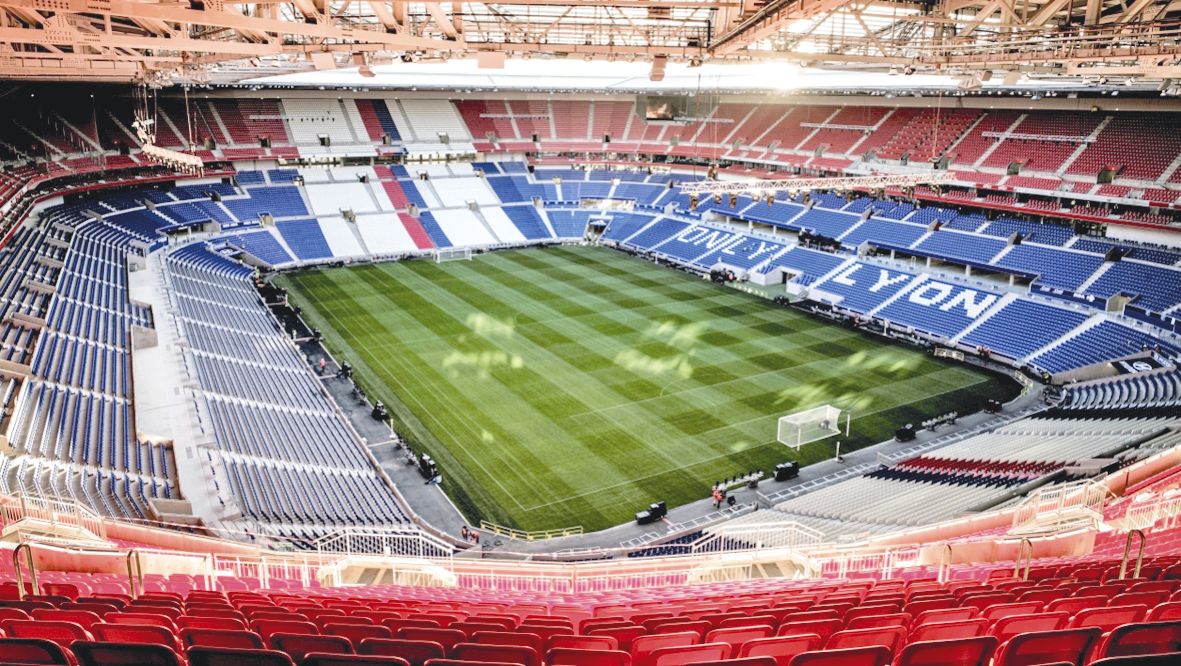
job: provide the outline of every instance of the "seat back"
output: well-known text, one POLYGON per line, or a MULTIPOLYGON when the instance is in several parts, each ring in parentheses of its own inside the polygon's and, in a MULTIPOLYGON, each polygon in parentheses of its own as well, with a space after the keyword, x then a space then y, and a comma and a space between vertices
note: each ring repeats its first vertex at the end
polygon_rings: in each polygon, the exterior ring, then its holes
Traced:
POLYGON ((484 662, 499 662, 520 664, 524 666, 540 666, 540 660, 535 651, 528 647, 511 645, 489 645, 473 643, 460 643, 454 647, 452 654, 457 659, 484 662))
POLYGON ((540 661, 543 650, 543 642, 540 636, 536 634, 505 631, 481 631, 474 634, 469 638, 470 642, 491 645, 510 645, 526 647, 534 651, 536 658, 540 661))
POLYGON ((826 643, 826 649, 838 649, 873 646, 884 646, 892 652, 902 643, 905 637, 905 629, 901 627, 880 627, 871 629, 842 630, 833 634, 826 643))
POLYGON ((0 663, 27 664, 39 664, 63 666, 68 666, 71 662, 67 653, 59 644, 46 639, 24 638, 0 638, 0 663))
POLYGON ((148 625, 115 624, 99 623, 92 627, 92 632, 97 641, 162 645, 167 647, 174 651, 179 651, 181 647, 178 642, 175 634, 166 628, 148 625))
MULTIPOLYGON (((680 666, 716 660, 726 660, 730 655, 733 648, 727 643, 707 643, 702 644, 683 646, 673 646, 661 648, 652 652, 648 663, 652 666, 680 666)), ((634 666, 639 666, 637 662, 633 661, 634 666)))
POLYGON ((256 649, 240 649, 197 646, 192 646, 187 651, 189 666, 295 666, 288 654, 272 650, 256 649))
POLYGON ((774 631, 771 626, 763 625, 761 626, 744 626, 714 629, 707 633, 704 642, 709 643, 721 642, 730 644, 736 648, 749 640, 773 636, 774 631))
POLYGON ((1086 609, 1075 615, 1071 622, 1070 627, 1097 627, 1106 632, 1110 631, 1121 625, 1141 621, 1147 613, 1148 608, 1144 605, 1125 605, 1102 608, 1086 609))
POLYGON ((1063 611, 1005 617, 994 623, 989 633, 997 638, 1002 643, 1019 634, 1035 632, 1052 631, 1065 628, 1069 620, 1069 616, 1063 611))
POLYGON ((916 627, 911 631, 909 641, 950 640, 984 635, 988 631, 989 624, 987 620, 983 618, 968 619, 929 623, 916 627))
POLYGON ((323 633, 328 635, 341 636, 349 639, 355 645, 359 644, 361 640, 368 638, 393 638, 392 632, 387 628, 379 625, 363 624, 327 623, 323 628, 323 633))
POLYGON ((995 666, 1031 666, 1045 664, 1067 663, 1077 666, 1082 666, 1092 647, 1101 634, 1100 628, 1095 627, 1039 631, 1018 634, 1003 646, 999 656, 994 662, 995 666))
POLYGON ((181 642, 185 646, 221 647, 239 649, 264 649, 264 642, 259 635, 251 631, 226 629, 210 629, 191 627, 180 630, 181 642))
POLYGON ((662 648, 688 646, 699 642, 699 637, 696 632, 686 632, 666 633, 641 636, 633 640, 630 649, 632 660, 635 666, 647 666, 651 661, 652 653, 662 648))
POLYGON ((798 622, 787 622, 781 625, 776 632, 778 636, 803 635, 814 634, 820 636, 823 641, 827 641, 827 639, 841 627, 841 620, 828 619, 826 620, 821 620, 798 622))
POLYGON ((181 666, 182 661, 172 649, 161 645, 114 642, 77 641, 70 647, 80 666, 181 666))
POLYGON ((36 638, 50 640, 65 648, 69 648, 72 643, 79 640, 86 641, 93 641, 92 635, 76 623, 59 621, 15 620, 7 620, 2 623, 5 634, 9 637, 16 638, 36 638))
POLYGON ((1105 644, 1103 652, 1103 657, 1113 657, 1181 652, 1181 620, 1128 624, 1113 629, 1105 644))
POLYGON ((999 644, 994 636, 978 636, 950 640, 936 640, 910 643, 903 648, 896 662, 896 666, 987 666, 999 644))
POLYGON ((616 650, 604 650, 556 647, 549 650, 545 656, 545 663, 549 666, 631 666, 632 662, 631 657, 628 653, 616 650))
POLYGON ((449 654, 457 644, 467 641, 467 637, 463 632, 457 629, 450 629, 415 627, 405 627, 395 631, 395 637, 409 640, 430 641, 440 644, 449 654))
POLYGON ((1110 657, 1101 659, 1091 662, 1090 666, 1174 666, 1178 663, 1181 663, 1181 652, 1137 656, 1115 657, 1110 657))
POLYGON ((309 653, 304 658, 299 666, 409 666, 409 662, 399 657, 387 656, 382 657, 367 655, 347 655, 316 653, 309 653))
POLYGON ((821 637, 814 634, 782 636, 752 639, 739 646, 736 652, 736 656, 741 658, 750 657, 772 657, 778 666, 787 666, 795 655, 819 649, 822 644, 821 637))
POLYGON ((546 642, 547 651, 557 648, 593 650, 618 650, 618 642, 613 637, 605 636, 557 635, 549 638, 546 642))
POLYGON ((390 639, 379 639, 369 638, 361 641, 357 646, 357 654, 376 656, 394 656, 403 658, 413 666, 423 666, 428 660, 445 658, 447 653, 445 649, 441 644, 431 641, 398 638, 390 639))
POLYGON ((792 659, 789 666, 889 666, 891 659, 890 651, 882 646, 867 647, 831 650, 812 651, 799 654, 792 659))
POLYGON ((331 654, 354 654, 352 643, 346 637, 302 634, 275 633, 267 639, 270 648, 286 653, 297 663, 307 654, 313 652, 331 654))
POLYGON ((60 621, 71 622, 76 624, 89 631, 93 625, 102 621, 102 618, 96 613, 90 611, 80 610, 38 609, 34 609, 31 613, 32 618, 36 620, 49 621, 60 621))

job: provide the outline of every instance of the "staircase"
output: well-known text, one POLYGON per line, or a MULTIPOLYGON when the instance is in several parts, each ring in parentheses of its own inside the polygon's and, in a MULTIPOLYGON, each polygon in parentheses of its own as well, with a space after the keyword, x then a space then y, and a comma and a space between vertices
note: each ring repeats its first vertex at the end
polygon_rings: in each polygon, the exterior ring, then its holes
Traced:
POLYGON ((434 249, 434 243, 418 219, 403 213, 397 216, 410 237, 418 249, 423 250, 434 249))

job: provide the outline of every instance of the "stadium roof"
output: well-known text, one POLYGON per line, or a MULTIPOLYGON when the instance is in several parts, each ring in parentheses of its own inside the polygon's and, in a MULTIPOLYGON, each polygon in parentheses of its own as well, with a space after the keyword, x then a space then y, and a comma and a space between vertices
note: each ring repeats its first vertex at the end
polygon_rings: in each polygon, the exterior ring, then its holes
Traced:
POLYGON ((365 70, 394 61, 482 55, 486 67, 500 66, 504 57, 568 56, 641 60, 650 64, 649 75, 658 81, 667 62, 782 60, 825 68, 935 72, 961 77, 965 86, 1013 72, 1051 72, 1102 77, 1181 78, 1181 0, 629 0, 515 0, 511 2, 409 2, 402 0, 310 0, 234 2, 223 0, 0 0, 0 78, 175 83, 250 79, 259 66, 271 71, 327 70, 355 66, 365 70))
MULTIPOLYGON (((439 90, 474 92, 498 92, 629 93, 660 92, 743 93, 750 92, 881 93, 910 91, 953 92, 962 90, 961 78, 949 75, 827 70, 812 67, 807 68, 786 62, 719 62, 692 66, 686 62, 669 64, 661 81, 649 79, 650 64, 643 62, 614 61, 608 68, 601 61, 564 58, 509 60, 502 69, 481 69, 474 59, 373 66, 363 75, 358 67, 269 75, 242 80, 241 85, 284 88, 439 90)), ((998 76, 980 84, 981 91, 1083 91, 1110 88, 1084 77, 1032 75, 1007 83, 998 76)), ((1121 87, 1129 92, 1151 86, 1142 80, 1121 87)))

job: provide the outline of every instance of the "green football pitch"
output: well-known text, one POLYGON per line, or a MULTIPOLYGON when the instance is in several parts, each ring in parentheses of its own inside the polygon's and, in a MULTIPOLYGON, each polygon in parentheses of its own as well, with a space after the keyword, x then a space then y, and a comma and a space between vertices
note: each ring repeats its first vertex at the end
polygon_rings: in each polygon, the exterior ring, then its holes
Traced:
POLYGON ((659 499, 673 506, 705 497, 715 481, 797 458, 803 465, 832 456, 834 441, 816 442, 797 451, 775 442, 778 417, 826 402, 853 411, 851 438, 840 437, 844 451, 888 439, 896 427, 951 411, 974 409, 989 397, 1008 399, 1017 389, 1008 378, 933 359, 922 352, 814 319, 754 296, 602 248, 565 247, 504 251, 446 263, 415 261, 307 271, 278 278, 310 325, 321 329, 333 354, 354 364, 356 378, 371 396, 389 405, 399 432, 413 445, 439 460, 447 493, 473 522, 483 519, 531 531, 580 525, 589 532, 629 520, 637 509, 659 499))

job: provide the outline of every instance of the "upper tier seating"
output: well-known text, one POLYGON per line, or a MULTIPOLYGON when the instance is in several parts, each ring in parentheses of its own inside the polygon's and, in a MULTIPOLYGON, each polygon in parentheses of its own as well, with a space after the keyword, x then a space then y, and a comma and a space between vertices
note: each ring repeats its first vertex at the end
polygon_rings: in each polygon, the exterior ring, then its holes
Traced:
MULTIPOLYGON (((60 206, 43 212, 47 227, 21 235, 20 242, 5 249, 5 296, 10 315, 18 311, 47 321, 30 359, 27 346, 33 338, 18 333, 5 343, 10 356, 30 362, 32 374, 20 388, 25 396, 18 412, 12 414, 8 441, 15 455, 0 462, 0 485, 7 493, 20 491, 71 498, 101 514, 131 518, 149 517, 149 500, 176 496, 175 465, 170 448, 140 440, 131 417, 129 356, 131 327, 153 327, 151 313, 128 300, 126 255, 142 252, 142 241, 130 232, 143 227, 121 227, 118 222, 86 220, 78 207, 60 206), (56 288, 52 295, 27 289, 17 278, 23 274, 40 283, 56 288), (64 263, 60 269, 32 263, 40 256, 64 263)), ((15 398, 16 383, 5 382, 5 403, 15 398)))

